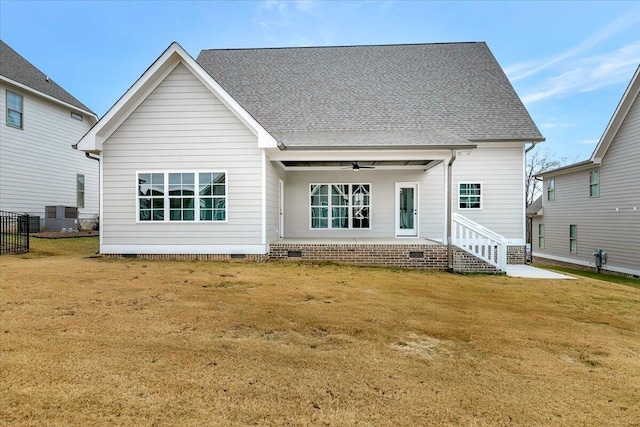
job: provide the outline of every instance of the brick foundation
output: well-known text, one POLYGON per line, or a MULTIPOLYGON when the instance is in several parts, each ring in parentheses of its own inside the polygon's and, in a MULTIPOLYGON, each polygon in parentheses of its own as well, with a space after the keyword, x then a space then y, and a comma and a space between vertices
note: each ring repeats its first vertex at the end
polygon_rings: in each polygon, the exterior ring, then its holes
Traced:
POLYGON ((263 262, 269 259, 269 254, 243 254, 239 255, 225 254, 103 254, 102 258, 118 258, 122 259, 127 258, 133 258, 147 260, 169 260, 192 261, 234 261, 263 262))
POLYGON ((500 270, 488 263, 480 259, 475 257, 464 251, 455 248, 453 256, 454 260, 454 271, 462 273, 482 273, 495 274, 500 273, 500 270))
POLYGON ((525 264, 526 248, 525 246, 507 246, 507 264, 525 264))
POLYGON ((269 258, 279 260, 302 261, 326 261, 356 265, 416 268, 435 270, 447 270, 447 248, 443 245, 405 245, 383 244, 366 244, 362 245, 350 244, 301 244, 271 243, 270 248, 269 258))
MULTIPOLYGON (((271 259, 286 261, 314 261, 366 266, 377 266, 407 268, 415 268, 427 270, 447 270, 448 266, 446 245, 436 244, 425 245, 389 244, 291 243, 283 243, 275 242, 270 245, 270 252, 266 254, 244 254, 240 255, 220 254, 139 254, 135 255, 117 254, 104 254, 104 258, 134 258, 147 260, 218 261, 247 262, 263 262, 271 259)), ((454 248, 453 258, 455 271, 465 273, 479 272, 484 273, 500 273, 497 268, 459 249, 454 248)), ((509 246, 507 255, 508 263, 524 263, 524 246, 509 246)))

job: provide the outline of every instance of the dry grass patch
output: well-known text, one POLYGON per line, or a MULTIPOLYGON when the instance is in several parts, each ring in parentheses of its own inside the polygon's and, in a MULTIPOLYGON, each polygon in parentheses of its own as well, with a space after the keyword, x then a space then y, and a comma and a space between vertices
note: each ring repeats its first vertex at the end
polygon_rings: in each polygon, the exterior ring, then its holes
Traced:
POLYGON ((572 281, 529 280, 487 276, 468 277, 439 273, 307 264, 174 262, 90 259, 95 243, 91 240, 72 249, 57 250, 55 242, 27 256, 3 256, 0 261, 0 425, 404 425, 640 425, 640 290, 585 278, 572 281))

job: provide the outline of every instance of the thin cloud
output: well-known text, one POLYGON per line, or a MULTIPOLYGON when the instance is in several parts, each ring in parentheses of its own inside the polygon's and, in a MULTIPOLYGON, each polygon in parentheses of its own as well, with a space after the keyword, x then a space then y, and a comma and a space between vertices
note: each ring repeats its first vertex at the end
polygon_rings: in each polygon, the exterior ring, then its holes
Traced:
POLYGON ((561 53, 539 60, 515 64, 504 69, 511 82, 515 82, 534 75, 568 59, 588 51, 600 43, 610 38, 616 34, 628 28, 640 23, 640 13, 629 13, 619 18, 591 37, 587 39, 573 48, 561 53))
POLYGON ((549 98, 569 95, 575 93, 580 93, 592 91, 628 80, 640 62, 640 41, 608 53, 596 55, 576 60, 573 68, 558 75, 545 79, 535 88, 524 92, 522 99, 525 104, 529 104, 549 98))

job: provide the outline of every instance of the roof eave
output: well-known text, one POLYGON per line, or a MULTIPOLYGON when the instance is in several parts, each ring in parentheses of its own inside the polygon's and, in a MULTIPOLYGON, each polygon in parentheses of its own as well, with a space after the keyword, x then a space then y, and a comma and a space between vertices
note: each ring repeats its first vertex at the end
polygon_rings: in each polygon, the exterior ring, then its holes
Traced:
POLYGON ((379 145, 375 146, 352 146, 342 145, 338 146, 318 145, 314 146, 304 145, 306 146, 286 145, 279 142, 278 147, 281 150, 301 151, 322 150, 387 150, 391 149, 406 150, 440 150, 463 149, 474 149, 478 146, 474 144, 438 145, 403 145, 383 146, 379 145))
POLYGON ((537 142, 542 142, 547 139, 539 135, 539 137, 535 137, 513 138, 506 138, 498 139, 494 138, 480 139, 467 139, 471 142, 477 143, 490 142, 534 142, 539 143, 537 142))
POLYGON ((535 175, 535 177, 551 177, 575 172, 585 170, 592 169, 599 166, 600 162, 590 160, 587 160, 558 168, 540 173, 535 175))
POLYGON ((72 110, 86 115, 92 117, 96 122, 98 119, 97 115, 93 112, 79 107, 61 100, 57 98, 35 89, 29 86, 11 79, 5 76, 0 76, 0 81, 2 81, 29 92, 43 98, 63 106, 72 110))

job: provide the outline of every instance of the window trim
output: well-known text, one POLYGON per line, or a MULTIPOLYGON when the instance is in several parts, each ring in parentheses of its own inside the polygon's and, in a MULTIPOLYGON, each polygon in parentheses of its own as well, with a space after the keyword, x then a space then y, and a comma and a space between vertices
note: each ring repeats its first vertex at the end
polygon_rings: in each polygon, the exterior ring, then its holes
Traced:
POLYGON ((84 174, 76 174, 76 207, 80 209, 84 209, 85 207, 85 196, 86 178, 84 174), (79 178, 82 177, 82 189, 80 189, 80 183, 79 178), (80 195, 82 195, 82 203, 78 203, 80 202, 80 195))
POLYGON ((577 240, 577 224, 570 224, 569 227, 569 253, 573 254, 577 254, 578 253, 577 240), (576 231, 573 234, 572 231, 576 231), (574 243, 575 245, 575 251, 574 248, 574 243))
POLYGON ((335 231, 348 230, 365 230, 369 231, 373 229, 372 225, 373 197, 373 187, 371 182, 333 182, 329 183, 325 182, 313 182, 308 184, 308 191, 307 195, 308 205, 308 226, 310 231, 324 231, 331 230, 335 231), (332 227, 332 217, 331 190, 333 185, 349 185, 349 202, 346 206, 348 214, 348 227, 342 228, 336 228, 332 227), (329 190, 328 195, 328 199, 329 203, 327 207, 329 215, 327 218, 328 224, 328 228, 314 228, 312 222, 313 218, 312 214, 311 193, 312 186, 318 186, 320 185, 327 185, 329 190), (363 206, 368 206, 369 210, 369 227, 353 227, 353 221, 352 210, 354 206, 352 202, 353 190, 353 186, 358 186, 361 185, 369 185, 369 204, 363 206))
POLYGON ((484 188, 483 182, 479 181, 459 181, 457 186, 458 188, 458 202, 457 206, 458 210, 468 211, 471 210, 480 211, 478 210, 483 210, 484 188), (479 197, 480 207, 461 207, 461 185, 479 185, 480 191, 479 196, 471 196, 465 195, 465 197, 479 197))
POLYGON ((83 115, 79 114, 72 111, 70 114, 71 118, 72 118, 79 121, 83 121, 83 115))
POLYGON ((196 223, 209 224, 223 224, 229 222, 229 175, 228 170, 216 169, 210 170, 144 170, 135 172, 135 197, 136 201, 135 216, 135 220, 136 224, 192 224, 196 223), (200 220, 200 214, 199 173, 221 173, 225 175, 225 220, 200 220), (194 174, 194 220, 170 220, 169 174, 178 174, 190 173, 194 174), (140 220, 140 202, 141 196, 138 194, 139 190, 139 174, 163 174, 164 181, 163 186, 163 197, 164 203, 163 210, 164 216, 163 220, 147 220, 149 221, 140 220))
POLYGON ((5 103, 6 109, 6 125, 15 129, 24 129, 24 96, 16 92, 6 89, 5 103), (20 111, 13 109, 9 107, 9 93, 20 98, 21 109, 20 111), (20 126, 17 126, 10 124, 9 117, 9 111, 17 112, 20 116, 20 126))
POLYGON ((599 175, 600 169, 596 169, 598 170, 590 171, 589 176, 589 197, 592 198, 596 198, 600 197, 600 173, 599 175), (597 176, 597 182, 593 182, 593 176, 597 176), (597 194, 593 195, 593 191, 594 187, 597 191, 597 194))
POLYGON ((544 250, 545 248, 545 226, 543 223, 539 223, 538 226, 538 248, 544 250))
POLYGON ((546 196, 547 194, 547 201, 555 201, 555 178, 552 178, 547 181, 546 196))

